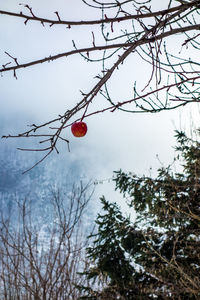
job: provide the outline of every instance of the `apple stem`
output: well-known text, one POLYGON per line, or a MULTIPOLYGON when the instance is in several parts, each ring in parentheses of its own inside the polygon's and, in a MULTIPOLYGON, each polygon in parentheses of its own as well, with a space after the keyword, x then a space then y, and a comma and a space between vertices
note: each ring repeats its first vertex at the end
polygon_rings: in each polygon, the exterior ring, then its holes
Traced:
POLYGON ((86 106, 85 110, 80 121, 82 122, 85 116, 89 106, 89 101, 86 106))

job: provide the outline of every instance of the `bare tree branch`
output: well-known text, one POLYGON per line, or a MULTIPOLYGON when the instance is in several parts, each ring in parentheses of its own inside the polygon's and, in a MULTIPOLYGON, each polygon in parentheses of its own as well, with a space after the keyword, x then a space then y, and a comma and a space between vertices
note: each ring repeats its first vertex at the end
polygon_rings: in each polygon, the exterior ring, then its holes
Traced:
MULTIPOLYGON (((168 31, 156 36, 157 35, 148 38, 142 37, 140 40, 129 43, 122 43, 104 46, 96 46, 74 50, 68 52, 60 53, 56 55, 51 55, 48 57, 34 61, 22 64, 18 64, 14 66, 8 67, 3 67, 0 71, 2 73, 9 71, 15 71, 22 68, 26 68, 35 65, 42 63, 53 61, 63 57, 67 57, 73 55, 83 53, 87 53, 96 51, 100 51, 104 50, 113 49, 119 48, 119 49, 131 47, 134 49, 139 46, 146 44, 153 43, 156 41, 161 40, 165 38, 179 33, 183 33, 189 31, 199 30, 200 28, 200 24, 197 24, 193 25, 180 28, 178 28, 168 31)), ((148 30, 147 35, 151 34, 153 30, 148 30)), ((131 53, 134 50, 130 50, 131 53)), ((155 26, 154 30, 157 27, 155 26)))
MULTIPOLYGON (((106 17, 105 19, 96 20, 82 21, 70 21, 58 19, 58 20, 44 18, 38 17, 34 15, 28 15, 21 13, 23 12, 17 13, 8 11, 0 10, 0 14, 25 19, 25 23, 26 25, 29 20, 31 21, 35 21, 39 22, 43 24, 46 23, 51 25, 49 26, 58 25, 78 26, 83 25, 95 25, 107 23, 112 23, 136 19, 141 19, 148 18, 165 15, 179 10, 182 9, 187 9, 194 6, 194 4, 198 4, 199 2, 197 1, 193 1, 195 2, 182 4, 168 9, 162 10, 156 12, 152 12, 143 14, 139 13, 135 15, 128 15, 121 17, 114 18, 110 18, 106 17)), ((27 4, 25 7, 29 7, 27 4)))

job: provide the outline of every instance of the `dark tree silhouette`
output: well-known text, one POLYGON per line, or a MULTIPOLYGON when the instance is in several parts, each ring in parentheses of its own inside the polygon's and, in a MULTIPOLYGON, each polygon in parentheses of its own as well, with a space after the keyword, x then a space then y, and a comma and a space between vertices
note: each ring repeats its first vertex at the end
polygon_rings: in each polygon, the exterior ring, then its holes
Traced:
POLYGON ((177 159, 184 163, 182 172, 174 173, 170 167, 160 169, 157 178, 139 177, 132 173, 128 174, 121 171, 115 173, 116 188, 125 196, 131 209, 135 209, 137 215, 134 223, 128 218, 123 216, 116 203, 110 203, 103 198, 101 199, 103 206, 103 213, 98 215, 96 220, 97 228, 96 234, 90 236, 93 243, 88 249, 88 256, 91 260, 91 264, 85 274, 93 283, 93 287, 84 286, 80 288, 85 291, 85 296, 81 299, 118 299, 122 300, 141 299, 200 299, 200 279, 199 275, 200 261, 200 187, 199 183, 200 173, 200 145, 198 141, 193 141, 185 136, 184 132, 177 132, 178 143, 177 151, 179 151, 177 159))

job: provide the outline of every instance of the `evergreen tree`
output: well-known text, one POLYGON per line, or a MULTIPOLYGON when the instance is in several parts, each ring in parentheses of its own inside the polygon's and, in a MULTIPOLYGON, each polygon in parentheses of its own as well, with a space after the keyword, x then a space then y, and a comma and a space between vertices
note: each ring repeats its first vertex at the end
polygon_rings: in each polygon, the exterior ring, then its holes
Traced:
POLYGON ((175 159, 182 164, 182 172, 173 172, 171 167, 158 169, 157 178, 139 177, 131 173, 127 174, 121 171, 115 172, 116 187, 127 199, 130 209, 135 209, 137 217, 133 224, 129 218, 124 217, 116 203, 110 203, 103 198, 101 200, 103 207, 103 213, 97 216, 96 222, 98 230, 95 234, 91 234, 92 246, 88 248, 88 254, 94 267, 90 266, 85 274, 89 281, 88 285, 85 289, 85 299, 191 299, 200 299, 200 278, 199 274, 200 266, 200 143, 189 138, 182 132, 176 132, 178 145, 176 149, 178 153, 175 159))

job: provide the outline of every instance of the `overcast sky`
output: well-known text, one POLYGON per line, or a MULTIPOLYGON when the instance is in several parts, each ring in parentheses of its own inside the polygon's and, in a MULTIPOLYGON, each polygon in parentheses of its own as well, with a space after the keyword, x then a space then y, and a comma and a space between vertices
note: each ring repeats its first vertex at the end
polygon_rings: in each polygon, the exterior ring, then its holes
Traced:
MULTIPOLYGON (((112 171, 121 169, 127 171, 132 171, 141 175, 149 172, 150 167, 157 169, 160 165, 160 161, 167 165, 172 161, 174 152, 173 148, 175 144, 174 129, 184 129, 191 124, 191 115, 194 122, 198 123, 199 114, 196 106, 191 107, 158 114, 129 114, 121 112, 98 114, 87 119, 88 133, 84 138, 78 139, 72 136, 70 129, 66 129, 66 136, 70 141, 71 152, 62 153, 63 162, 72 161, 83 162, 84 176, 100 180, 112 177, 112 171)), ((4 132, 0 131, 1 135, 9 133, 15 133, 17 123, 17 130, 25 131, 28 124, 41 123, 57 116, 81 100, 80 90, 88 92, 96 82, 94 78, 101 70, 101 63, 88 63, 78 55, 48 63, 17 71, 18 80, 14 78, 12 72, 3 74, 0 79, 1 101, 1 117, 5 123, 4 132)), ((67 29, 63 26, 44 27, 36 22, 28 22, 25 27, 22 19, 0 15, 0 22, 0 63, 4 64, 10 60, 3 51, 5 51, 18 58, 18 62, 26 62, 72 49, 72 38, 78 47, 92 46, 92 28, 88 27, 67 29)), ((36 15, 51 18, 55 17, 54 11, 58 11, 63 19, 78 20, 87 20, 101 17, 101 13, 85 6, 78 0, 58 1, 48 0, 26 1, 33 9, 36 15)), ((141 83, 148 79, 144 76, 149 71, 141 66, 140 61, 128 59, 113 77, 110 88, 113 97, 127 99, 131 96, 131 87, 136 79, 141 83)), ((25 9, 18 5, 21 1, 11 0, 0 0, 0 9, 18 12, 25 9)), ((108 194, 112 191, 108 184, 104 184, 99 190, 100 194, 108 194)), ((102 97, 97 96, 92 107, 98 108, 104 105, 102 97)), ((101 36, 96 36, 97 43, 102 41, 101 36)), ((9 141, 1 140, 0 143, 9 145, 9 141)), ((169 1, 162 1, 162 6, 169 1)), ((10 148, 14 144, 10 143, 10 148)))

